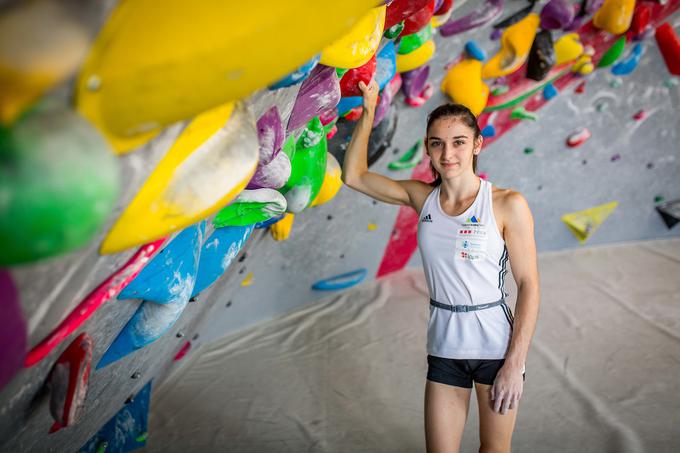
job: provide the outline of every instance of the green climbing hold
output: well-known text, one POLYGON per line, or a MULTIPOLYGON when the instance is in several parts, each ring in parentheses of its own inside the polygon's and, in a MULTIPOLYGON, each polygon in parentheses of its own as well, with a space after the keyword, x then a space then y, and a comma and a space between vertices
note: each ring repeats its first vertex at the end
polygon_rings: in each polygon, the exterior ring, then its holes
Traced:
POLYGON ((613 88, 619 88, 622 84, 622 80, 618 77, 610 81, 609 85, 613 88))
POLYGON ((534 152, 534 148, 530 147, 526 147, 524 150, 524 154, 532 154, 534 152))
POLYGON ((522 120, 526 119, 529 120, 534 120, 538 119, 538 115, 532 112, 527 111, 523 106, 519 106, 512 110, 510 117, 511 119, 522 120))
POLYGON ((426 42, 431 39, 432 35, 432 27, 430 23, 416 33, 404 36, 401 37, 397 53, 401 55, 410 53, 419 48, 426 42))
POLYGON ((337 68, 336 66, 336 73, 338 78, 342 78, 342 76, 350 69, 348 68, 337 68))
POLYGON ((105 453, 105 452, 108 447, 108 442, 105 441, 101 441, 97 446, 96 453, 105 453))
POLYGON ((654 197, 654 202, 657 203, 663 202, 665 198, 663 197, 664 196, 658 195, 654 197))
POLYGON ((391 162, 388 165, 388 169, 393 170, 401 170, 415 167, 422 159, 423 155, 423 151, 422 140, 418 140, 415 144, 400 157, 397 161, 391 162))
POLYGON ((490 93, 494 96, 498 96, 506 93, 510 90, 508 85, 498 85, 500 86, 493 87, 490 93))
POLYGON ((673 77, 668 77, 664 82, 664 86, 669 89, 674 87, 678 85, 679 84, 678 79, 673 77))
POLYGON ((396 38, 400 35, 403 30, 405 22, 406 21, 402 21, 398 23, 387 29, 383 34, 384 37, 391 40, 396 38))
POLYGON ((626 41, 626 36, 621 36, 604 54, 596 66, 599 68, 607 67, 613 64, 622 54, 624 50, 626 41))
POLYGON ((146 441, 148 436, 148 432, 144 432, 135 438, 136 442, 144 442, 146 441))

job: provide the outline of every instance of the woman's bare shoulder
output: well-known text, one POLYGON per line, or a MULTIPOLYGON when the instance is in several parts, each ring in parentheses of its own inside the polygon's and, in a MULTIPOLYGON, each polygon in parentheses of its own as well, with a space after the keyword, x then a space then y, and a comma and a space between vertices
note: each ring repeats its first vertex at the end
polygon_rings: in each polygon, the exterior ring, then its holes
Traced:
POLYGON ((430 193, 436 188, 430 184, 420 180, 410 179, 408 180, 399 180, 400 185, 408 192, 411 202, 411 206, 419 214, 425 202, 430 193))

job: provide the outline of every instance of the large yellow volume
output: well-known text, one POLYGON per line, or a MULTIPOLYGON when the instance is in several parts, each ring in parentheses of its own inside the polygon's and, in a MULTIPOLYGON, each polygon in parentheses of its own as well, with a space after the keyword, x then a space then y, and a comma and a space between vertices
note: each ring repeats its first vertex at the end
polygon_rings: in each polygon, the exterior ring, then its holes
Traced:
POLYGON ((530 50, 540 22, 539 16, 534 13, 530 13, 525 18, 510 26, 504 31, 501 37, 501 48, 497 54, 487 61, 482 70, 482 78, 495 78, 507 75, 519 69, 526 60, 530 50))
POLYGON ((413 51, 407 54, 397 54, 396 61, 396 71, 400 73, 410 71, 419 67, 427 63, 433 56, 436 48, 434 40, 430 39, 413 51))
POLYGON ((363 65, 368 62, 375 53, 378 47, 382 37, 386 12, 386 6, 382 6, 374 8, 368 13, 350 30, 342 37, 323 49, 320 59, 320 63, 329 66, 344 68, 355 68, 363 65))
POLYGON ((600 205, 587 209, 563 215, 561 219, 579 241, 580 243, 584 243, 599 227, 607 218, 618 205, 617 201, 612 202, 600 205))
POLYGON ((475 59, 464 59, 450 68, 441 83, 440 87, 442 92, 446 93, 454 102, 464 105, 470 109, 475 115, 479 115, 486 105, 489 93, 489 88, 482 80, 481 76, 482 70, 482 62, 475 59))
POLYGON ((229 101, 238 100, 278 80, 308 61, 326 46, 351 29, 379 1, 353 0, 336 1, 322 7, 316 0, 262 0, 251 5, 217 0, 190 2, 183 0, 121 0, 116 7, 94 43, 78 77, 76 92, 76 100, 79 111, 96 125, 108 138, 117 137, 112 143, 121 153, 144 142, 134 138, 147 134, 147 139, 158 129, 177 121, 189 118, 229 101))
POLYGON ((198 116, 185 128, 152 173, 134 198, 115 223, 99 249, 102 254, 114 253, 155 240, 186 227, 212 214, 233 200, 245 187, 255 172, 259 156, 259 146, 254 119, 240 104, 236 107, 230 102, 198 116))

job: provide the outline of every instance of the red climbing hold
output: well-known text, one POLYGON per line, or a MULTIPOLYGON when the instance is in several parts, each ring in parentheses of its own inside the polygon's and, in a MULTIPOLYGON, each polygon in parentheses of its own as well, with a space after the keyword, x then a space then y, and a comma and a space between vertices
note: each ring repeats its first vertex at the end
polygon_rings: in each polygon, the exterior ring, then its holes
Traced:
POLYGON ((363 81, 367 86, 376 72, 377 62, 375 53, 368 62, 361 66, 348 70, 343 76, 340 81, 341 95, 343 97, 347 97, 362 96, 362 92, 358 85, 359 81, 363 81))
POLYGON ((633 119, 637 121, 644 119, 646 117, 646 113, 644 110, 640 110, 633 115, 633 119))
POLYGON ((572 147, 577 147, 581 145, 590 138, 591 134, 587 128, 583 127, 577 129, 571 134, 568 137, 566 141, 567 146, 572 147))
POLYGON ((667 22, 657 28, 655 32, 655 37, 659 48, 663 56, 670 73, 674 75, 680 75, 680 40, 671 25, 667 22))
POLYGON ((585 89, 586 82, 585 81, 581 81, 577 86, 574 91, 576 91, 574 92, 580 94, 584 93, 585 89))
POLYGON ((631 25, 629 32, 630 36, 635 37, 639 37, 646 32, 649 25, 651 14, 651 6, 647 4, 641 3, 636 6, 633 17, 631 25))

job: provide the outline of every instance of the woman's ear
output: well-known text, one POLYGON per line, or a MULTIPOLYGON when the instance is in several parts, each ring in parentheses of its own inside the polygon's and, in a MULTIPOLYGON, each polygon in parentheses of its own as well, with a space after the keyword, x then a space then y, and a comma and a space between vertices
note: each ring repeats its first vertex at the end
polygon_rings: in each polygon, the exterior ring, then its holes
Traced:
POLYGON ((482 146, 483 142, 483 137, 480 133, 480 136, 475 140, 474 153, 474 154, 478 155, 481 151, 482 146))

